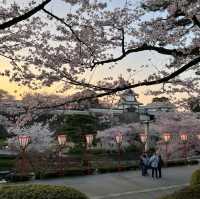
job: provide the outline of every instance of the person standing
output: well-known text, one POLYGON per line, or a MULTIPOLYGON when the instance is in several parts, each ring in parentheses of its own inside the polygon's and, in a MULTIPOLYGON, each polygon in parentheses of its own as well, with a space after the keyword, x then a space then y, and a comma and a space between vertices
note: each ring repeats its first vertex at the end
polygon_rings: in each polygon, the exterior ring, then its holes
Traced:
POLYGON ((143 154, 140 158, 140 167, 142 172, 142 176, 146 176, 147 174, 147 160, 148 162, 146 154, 143 154))
POLYGON ((140 166, 142 174, 142 176, 145 176, 145 170, 144 159, 144 155, 141 155, 140 158, 140 166))
POLYGON ((157 154, 155 152, 150 159, 150 163, 152 170, 152 178, 155 179, 156 178, 157 180, 158 176, 158 168, 159 158, 157 154))
POLYGON ((147 154, 145 152, 145 157, 143 161, 144 161, 144 168, 145 170, 144 169, 145 176, 148 176, 149 160, 149 158, 147 154))

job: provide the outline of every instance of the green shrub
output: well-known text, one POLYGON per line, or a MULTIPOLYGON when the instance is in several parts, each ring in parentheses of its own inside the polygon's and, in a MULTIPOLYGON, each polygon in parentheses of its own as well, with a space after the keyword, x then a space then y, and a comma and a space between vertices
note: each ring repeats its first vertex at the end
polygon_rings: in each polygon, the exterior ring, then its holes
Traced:
POLYGON ((11 159, 0 159, 0 170, 9 170, 14 168, 15 166, 15 160, 11 159))
POLYGON ((15 155, 10 155, 4 154, 0 154, 0 159, 7 159, 12 160, 16 159, 17 156, 15 155))
POLYGON ((107 154, 107 150, 103 149, 91 149, 90 152, 90 154, 97 155, 103 155, 107 154))
POLYGON ((41 185, 30 185, 26 186, 24 185, 20 185, 18 186, 8 186, 0 188, 0 198, 3 199, 48 199, 87 199, 87 196, 80 192, 72 188, 68 188, 63 186, 59 186, 41 185))
POLYGON ((199 185, 200 183, 200 169, 196 170, 195 172, 193 172, 190 183, 192 186, 197 185, 199 185))
POLYGON ((190 165, 194 165, 199 164, 199 161, 197 160, 189 160, 188 163, 190 165))
POLYGON ((161 199, 199 199, 200 197, 200 186, 198 185, 199 186, 195 186, 187 187, 170 195, 160 198, 161 199))
MULTIPOLYGON (((105 173, 114 172, 118 172, 119 170, 119 169, 118 165, 112 165, 108 166, 103 166, 98 168, 98 173, 105 173)), ((139 165, 121 165, 120 167, 120 171, 122 171, 135 170, 139 168, 139 165)))
POLYGON ((198 160, 177 160, 175 161, 171 160, 173 161, 168 161, 167 163, 167 167, 181 166, 190 165, 194 165, 199 163, 198 160))
POLYGON ((5 180, 9 181, 10 182, 21 182, 28 181, 34 176, 30 174, 27 174, 27 175, 16 173, 10 173, 12 174, 7 174, 9 175, 5 176, 5 180))
POLYGON ((63 175, 59 172, 61 171, 55 170, 51 170, 50 172, 50 170, 45 173, 37 173, 35 177, 37 178, 35 179, 41 179, 56 178, 66 176, 66 177, 69 176, 81 176, 89 174, 93 174, 95 169, 91 168, 87 169, 88 168, 68 168, 70 169, 65 169, 63 173, 63 175))

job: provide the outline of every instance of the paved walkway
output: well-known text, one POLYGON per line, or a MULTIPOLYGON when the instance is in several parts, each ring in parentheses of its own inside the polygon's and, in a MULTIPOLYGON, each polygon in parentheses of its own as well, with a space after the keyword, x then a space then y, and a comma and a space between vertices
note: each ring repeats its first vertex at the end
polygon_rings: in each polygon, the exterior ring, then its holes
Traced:
POLYGON ((91 199, 155 199, 179 189, 187 185, 188 185, 192 172, 200 167, 198 166, 193 166, 179 167, 163 169, 163 179, 154 180, 150 177, 141 177, 140 172, 138 171, 131 171, 125 172, 96 175, 87 176, 83 177, 63 178, 48 180, 37 180, 33 183, 47 184, 62 185, 73 187, 83 192, 91 199))

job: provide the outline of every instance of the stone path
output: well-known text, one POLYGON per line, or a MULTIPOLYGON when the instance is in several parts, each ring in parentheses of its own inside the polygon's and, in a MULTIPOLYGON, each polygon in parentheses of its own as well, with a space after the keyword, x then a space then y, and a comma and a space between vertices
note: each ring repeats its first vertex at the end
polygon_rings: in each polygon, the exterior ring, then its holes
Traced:
POLYGON ((116 173, 105 174, 99 175, 95 175, 80 177, 70 177, 48 180, 37 180, 32 183, 46 184, 63 185, 73 187, 83 192, 91 199, 156 199, 162 196, 180 189, 189 184, 189 182, 192 172, 200 167, 197 165, 195 166, 178 167, 163 169, 163 179, 154 180, 150 177, 141 177, 140 171, 132 171, 116 173))

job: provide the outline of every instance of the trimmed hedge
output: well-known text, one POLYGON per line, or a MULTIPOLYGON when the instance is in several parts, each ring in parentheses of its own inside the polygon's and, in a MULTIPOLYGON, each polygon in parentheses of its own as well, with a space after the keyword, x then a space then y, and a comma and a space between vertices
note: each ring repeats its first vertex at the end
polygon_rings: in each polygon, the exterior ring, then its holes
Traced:
POLYGON ((190 183, 191 186, 200 185, 200 169, 196 170, 195 172, 193 172, 190 183))
POLYGON ((51 170, 50 172, 50 170, 45 173, 41 173, 41 174, 39 173, 35 175, 36 179, 41 179, 56 178, 66 176, 64 177, 71 176, 81 176, 85 175, 92 174, 94 173, 95 169, 91 168, 89 170, 86 168, 70 168, 66 170, 65 169, 63 174, 62 176, 58 170, 51 170))
POLYGON ((14 168, 16 163, 16 156, 14 155, 2 155, 4 154, 0 155, 0 171, 9 170, 14 168))
POLYGON ((4 154, 0 154, 0 159, 7 159, 12 160, 16 159, 17 155, 10 155, 4 154))
POLYGON ((179 160, 175 161, 171 160, 173 161, 168 161, 167 163, 167 167, 181 166, 190 165, 194 165, 199 163, 198 160, 179 160))
POLYGON ((193 186, 187 187, 179 191, 167 196, 160 198, 161 199, 200 199, 200 185, 196 186, 193 186))
MULTIPOLYGON (((199 163, 198 160, 192 160, 188 161, 182 160, 178 160, 180 161, 170 161, 167 163, 167 167, 183 166, 188 165, 194 165, 199 163)), ((119 171, 118 165, 104 165, 106 166, 98 167, 98 173, 104 173, 115 172, 119 171)), ((121 165, 120 170, 121 171, 136 170, 140 168, 139 163, 137 164, 131 164, 125 165, 121 165)))
POLYGON ((33 177, 34 176, 30 174, 24 175, 17 173, 11 173, 9 174, 4 177, 6 181, 13 182, 22 182, 31 180, 33 177))
MULTIPOLYGON (((117 165, 113 165, 111 166, 107 166, 99 167, 98 169, 98 173, 104 173, 117 172, 119 171, 119 167, 117 165)), ((135 170, 139 169, 139 165, 121 165, 120 167, 120 171, 124 171, 135 170)))
POLYGON ((0 198, 3 199, 48 199, 88 199, 88 197, 84 194, 72 188, 70 188, 63 186, 40 185, 27 185, 29 186, 24 185, 21 185, 17 186, 7 186, 0 188, 0 198))

